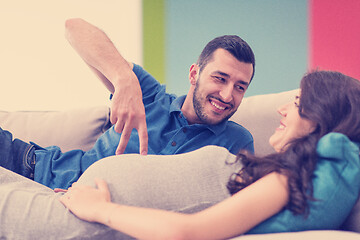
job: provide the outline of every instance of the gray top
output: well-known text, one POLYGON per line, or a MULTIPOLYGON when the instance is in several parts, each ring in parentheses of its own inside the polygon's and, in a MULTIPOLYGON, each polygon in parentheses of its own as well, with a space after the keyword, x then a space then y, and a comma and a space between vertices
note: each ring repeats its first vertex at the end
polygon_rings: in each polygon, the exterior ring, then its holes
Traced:
MULTIPOLYGON (((79 183, 94 186, 94 177, 102 178, 108 182, 113 202, 145 207, 157 208, 188 213, 199 211, 230 197, 226 185, 231 174, 240 169, 241 163, 227 164, 235 161, 235 156, 231 154, 224 148, 213 146, 207 146, 193 152, 176 155, 161 156, 155 155, 142 156, 135 154, 108 157, 97 162, 89 167, 79 179, 79 183)), ((58 200, 59 194, 55 194, 51 189, 13 173, 0 167, 0 238, 11 239, 130 239, 125 235, 100 224, 90 223, 79 220, 68 211, 58 200)))

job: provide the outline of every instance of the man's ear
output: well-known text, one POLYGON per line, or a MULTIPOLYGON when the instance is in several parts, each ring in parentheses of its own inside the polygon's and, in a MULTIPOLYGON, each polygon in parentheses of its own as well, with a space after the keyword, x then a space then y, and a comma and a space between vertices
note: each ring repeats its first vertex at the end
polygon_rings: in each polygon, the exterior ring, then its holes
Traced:
POLYGON ((189 71, 189 80, 191 85, 196 85, 197 80, 199 76, 199 72, 200 70, 197 64, 192 64, 189 71))

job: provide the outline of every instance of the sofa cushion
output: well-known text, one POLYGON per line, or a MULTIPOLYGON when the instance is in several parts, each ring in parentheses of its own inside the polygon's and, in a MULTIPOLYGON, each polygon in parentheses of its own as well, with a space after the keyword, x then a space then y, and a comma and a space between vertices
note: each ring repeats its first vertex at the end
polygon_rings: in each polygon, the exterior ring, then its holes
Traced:
POLYGON ((244 98, 238 110, 230 119, 231 120, 240 124, 250 131, 253 136, 254 140, 255 153, 260 156, 275 152, 268 142, 270 136, 274 133, 275 129, 279 126, 281 117, 277 111, 279 107, 289 102, 294 100, 296 94, 298 94, 298 89, 277 93, 252 96, 244 98))
POLYGON ((109 128, 110 124, 109 117, 109 108, 106 106, 100 106, 98 107, 93 107, 61 111, 22 111, 12 112, 0 111, 0 127, 13 133, 13 136, 27 142, 31 141, 43 147, 54 145, 59 146, 64 151, 75 149, 89 150, 100 135, 109 128))

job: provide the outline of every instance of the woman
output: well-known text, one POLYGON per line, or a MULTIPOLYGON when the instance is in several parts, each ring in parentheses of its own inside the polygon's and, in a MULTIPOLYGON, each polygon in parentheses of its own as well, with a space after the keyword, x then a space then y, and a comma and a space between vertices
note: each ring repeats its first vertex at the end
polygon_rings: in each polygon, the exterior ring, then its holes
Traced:
MULTIPOLYGON (((156 195, 156 190, 168 199, 161 204, 165 205, 171 202, 167 194, 156 188, 143 193, 155 195, 143 202, 135 204, 138 207, 123 205, 134 204, 130 201, 117 201, 122 204, 111 203, 109 190, 105 180, 95 179, 97 188, 75 183, 59 200, 81 219, 92 222, 98 222, 139 239, 154 238, 175 239, 221 239, 239 235, 249 231, 253 233, 263 232, 294 231, 314 229, 336 229, 345 219, 355 202, 359 192, 360 176, 359 147, 360 137, 360 82, 338 72, 316 71, 303 76, 300 87, 301 91, 293 103, 289 103, 279 109, 282 119, 279 126, 269 141, 277 153, 260 158, 243 153, 239 153, 236 160, 226 153, 221 160, 227 166, 219 165, 216 174, 232 177, 225 181, 231 197, 227 197, 223 192, 218 193, 218 198, 208 202, 220 202, 208 208, 203 205, 198 210, 182 211, 193 214, 180 213, 181 209, 163 206, 163 210, 152 209, 152 200, 157 202, 162 195, 156 195), (353 187, 347 191, 343 190, 349 185, 353 187), (338 212, 327 215, 331 209, 338 212)), ((193 175, 202 174, 205 168, 195 164, 188 167, 194 169, 193 175)), ((175 202, 186 201, 188 195, 180 192, 180 196, 176 196, 175 202)), ((128 190, 111 194, 121 194, 116 199, 132 193, 128 190)), ((182 169, 174 170, 174 177, 179 173, 186 182, 182 169)), ((203 201, 200 193, 195 196, 194 204, 203 201)), ((156 162, 156 159, 146 159, 139 166, 144 167, 144 162, 156 162)), ((165 178, 168 184, 174 184, 171 178, 165 178)), ((102 163, 94 163, 97 171, 102 163)), ((213 188, 222 188, 209 181, 213 188)), ((133 200, 140 198, 142 194, 138 193, 133 200)), ((195 185, 204 183, 196 179, 195 185)), ((154 182, 141 190, 154 186, 154 182)), ((138 185, 147 184, 139 180, 138 185)))
POLYGON ((54 194, 52 190, 0 167, 0 182, 7 182, 6 186, 0 185, 0 238, 11 239, 127 239, 131 236, 140 239, 170 238, 189 239, 223 239, 247 233, 261 233, 308 230, 313 229, 337 229, 348 215, 356 201, 360 188, 360 166, 358 141, 360 143, 360 82, 342 74, 334 72, 319 71, 307 74, 301 81, 300 92, 295 101, 280 108, 279 112, 282 116, 281 123, 269 141, 278 153, 260 159, 242 152, 237 156, 230 154, 226 149, 214 146, 208 146, 190 153, 171 156, 153 156, 126 155, 110 157, 99 161, 86 170, 77 183, 64 194, 60 193, 54 194), (95 176, 105 180, 95 179, 97 188, 93 188, 95 176))

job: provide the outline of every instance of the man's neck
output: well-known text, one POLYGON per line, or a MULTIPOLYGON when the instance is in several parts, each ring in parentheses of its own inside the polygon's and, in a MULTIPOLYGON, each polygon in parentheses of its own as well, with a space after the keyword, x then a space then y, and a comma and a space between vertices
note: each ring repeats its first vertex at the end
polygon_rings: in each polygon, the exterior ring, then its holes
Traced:
POLYGON ((202 124, 199 122, 199 120, 195 112, 193 105, 192 97, 188 97, 193 95, 190 95, 190 90, 188 94, 189 95, 187 95, 181 108, 181 110, 184 116, 187 120, 189 124, 190 125, 198 123, 202 124))

